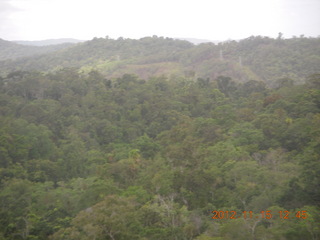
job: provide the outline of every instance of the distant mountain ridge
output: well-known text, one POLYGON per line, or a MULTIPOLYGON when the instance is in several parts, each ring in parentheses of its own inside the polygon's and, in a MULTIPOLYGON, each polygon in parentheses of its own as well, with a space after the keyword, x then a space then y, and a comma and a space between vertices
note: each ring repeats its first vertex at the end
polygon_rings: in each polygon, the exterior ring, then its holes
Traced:
POLYGON ((63 38, 59 39, 49 39, 45 40, 29 41, 12 41, 14 42, 22 45, 35 46, 44 46, 55 45, 67 43, 78 43, 83 42, 86 40, 81 40, 70 38, 63 38))
POLYGON ((0 61, 7 60, 13 60, 25 57, 30 57, 35 55, 44 54, 57 51, 71 46, 72 45, 74 44, 70 43, 67 43, 55 45, 45 46, 32 46, 22 45, 15 42, 8 41, 1 39, 0 40, 0 61))

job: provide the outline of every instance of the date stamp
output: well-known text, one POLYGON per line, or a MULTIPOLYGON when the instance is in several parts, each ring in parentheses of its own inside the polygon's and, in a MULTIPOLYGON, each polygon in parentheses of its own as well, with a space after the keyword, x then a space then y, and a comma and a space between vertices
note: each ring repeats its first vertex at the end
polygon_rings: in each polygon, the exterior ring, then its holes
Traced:
POLYGON ((212 211, 213 216, 210 218, 215 219, 237 219, 241 218, 246 219, 255 219, 253 218, 260 219, 258 218, 265 219, 276 219, 274 218, 283 219, 295 219, 293 218, 306 219, 308 216, 307 211, 298 211, 294 212, 286 211, 281 211, 273 212, 269 210, 258 212, 260 213, 255 213, 252 211, 244 211, 240 212, 234 211, 221 211, 216 210, 212 211))

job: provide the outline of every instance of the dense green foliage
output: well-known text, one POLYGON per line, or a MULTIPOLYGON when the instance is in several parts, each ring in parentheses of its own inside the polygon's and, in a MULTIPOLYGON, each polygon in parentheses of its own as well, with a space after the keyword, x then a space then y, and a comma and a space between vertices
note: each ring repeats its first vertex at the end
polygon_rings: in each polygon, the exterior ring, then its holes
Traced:
MULTIPOLYGON (((320 74, 309 75, 304 85, 293 85, 289 78, 278 80, 276 89, 267 88, 265 82, 252 80, 242 83, 225 76, 218 76, 214 79, 172 75, 142 79, 134 75, 126 74, 118 78, 107 78, 98 71, 82 72, 75 68, 66 68, 53 72, 15 71, 0 79, 0 180, 0 239, 12 240, 17 239, 76 239, 148 239, 152 240, 189 239, 205 240, 232 239, 281 239, 300 240, 319 239, 320 205, 320 74), (254 218, 222 219, 212 219, 214 210, 237 211, 238 215, 243 211, 253 211, 254 218), (271 210, 274 218, 268 219, 256 218, 260 212, 271 210), (280 219, 277 213, 286 210, 291 212, 291 219, 280 219), (297 211, 307 211, 307 219, 294 217, 297 211)), ((190 54, 199 49, 211 48, 211 44, 194 47, 171 40, 173 48, 189 48, 190 54)), ((223 45, 227 50, 234 44, 244 47, 248 39, 238 43, 228 43, 223 45)), ((82 45, 94 44, 110 40, 97 39, 82 45)), ((171 48, 162 54, 176 56, 171 48)), ((153 39, 142 40, 154 44, 153 39)), ((154 47, 148 49, 152 57, 154 47)), ((309 39, 298 39, 291 41, 305 41, 309 39)))

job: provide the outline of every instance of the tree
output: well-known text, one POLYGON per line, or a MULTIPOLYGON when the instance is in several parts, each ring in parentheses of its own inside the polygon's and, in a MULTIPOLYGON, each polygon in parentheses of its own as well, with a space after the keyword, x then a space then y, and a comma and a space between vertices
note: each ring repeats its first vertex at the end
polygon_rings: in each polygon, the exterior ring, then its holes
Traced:
POLYGON ((136 211, 137 205, 133 199, 123 197, 119 197, 114 195, 110 195, 100 202, 93 206, 82 211, 73 219, 69 228, 62 229, 53 235, 52 235, 50 239, 55 240, 67 238, 71 240, 76 239, 101 239, 105 238, 113 240, 117 239, 121 240, 130 239, 140 239, 138 234, 140 227, 136 211))
POLYGON ((32 226, 31 220, 32 216, 31 203, 32 205, 32 196, 33 184, 27 180, 17 179, 12 179, 12 180, 4 182, 0 195, 1 208, 0 213, 0 228, 2 233, 7 237, 17 235, 21 236, 23 239, 27 239, 30 233, 32 226))
POLYGON ((218 89, 228 97, 231 97, 233 92, 234 93, 237 89, 237 85, 236 82, 233 81, 230 77, 220 76, 216 79, 218 85, 218 89))
POLYGON ((308 76, 306 81, 307 85, 308 86, 312 88, 320 89, 320 74, 318 73, 314 73, 316 74, 313 74, 309 76, 308 76))

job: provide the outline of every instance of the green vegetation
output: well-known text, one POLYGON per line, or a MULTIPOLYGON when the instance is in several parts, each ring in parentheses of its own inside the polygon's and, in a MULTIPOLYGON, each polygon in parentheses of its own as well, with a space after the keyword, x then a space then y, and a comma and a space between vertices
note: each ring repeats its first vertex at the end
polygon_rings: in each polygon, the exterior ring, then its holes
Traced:
MULTIPOLYGON (((94 38, 93 40, 71 46, 58 51, 26 58, 0 62, 0 72, 3 77, 14 71, 41 71, 50 72, 67 67, 81 68, 87 73, 93 70, 98 70, 108 78, 118 78, 125 74, 133 74, 145 79, 156 76, 167 75, 183 76, 187 78, 207 78, 214 79, 222 75, 230 77, 236 81, 245 82, 252 80, 264 81, 268 86, 278 87, 279 79, 291 79, 295 83, 303 83, 306 77, 320 71, 320 38, 310 38, 274 39, 260 36, 252 37, 238 41, 230 41, 217 44, 205 43, 196 46, 189 42, 154 36, 137 40, 120 38, 116 40, 107 38, 94 38)), ((3 51, 8 52, 4 46, 3 51)), ((9 52, 14 51, 10 47, 9 52)), ((31 46, 21 46, 26 48, 31 46)))
MULTIPOLYGON (((205 44, 194 46, 186 42, 160 38, 147 38, 140 40, 123 40, 97 39, 72 47, 54 55, 44 55, 39 59, 59 58, 71 51, 75 54, 69 56, 72 67, 53 70, 54 64, 43 62, 47 72, 26 70, 14 71, 0 77, 0 239, 7 240, 24 239, 33 240, 48 239, 57 240, 68 239, 125 240, 129 239, 172 240, 194 239, 199 240, 250 240, 267 239, 314 240, 320 238, 320 74, 307 63, 300 66, 305 59, 315 59, 316 51, 301 54, 304 59, 294 59, 297 63, 285 75, 275 73, 282 71, 284 60, 278 64, 270 64, 287 58, 279 52, 263 64, 259 57, 265 47, 273 55, 281 48, 291 49, 298 42, 311 49, 313 42, 319 43, 319 39, 303 39, 277 40, 258 37, 219 45, 205 44), (150 71, 150 77, 141 78, 137 75, 125 74, 119 77, 110 77, 109 73, 131 68, 138 69, 137 64, 145 66, 145 71, 150 71), (243 49, 242 66, 231 64, 233 47, 243 49), (78 49, 87 47, 92 50, 99 44, 100 48, 92 52, 91 60, 83 51, 83 59, 76 59, 78 49), (225 67, 225 72, 234 74, 213 77, 208 66, 218 69, 225 67), (103 46, 115 59, 99 59, 103 46), (224 60, 219 60, 219 47, 224 49, 224 60), (216 215, 211 211, 225 211, 217 216, 223 219, 211 219, 216 215), (248 67, 251 56, 258 63, 248 67), (206 64, 214 54, 218 55, 214 62, 206 64), (163 67, 165 73, 151 69, 163 67), (262 66, 273 66, 275 71, 271 71, 262 66), (261 51, 251 50, 255 43, 261 51), (239 218, 231 219, 233 212, 239 218), (185 66, 195 66, 191 70, 185 66), (240 74, 234 69, 242 69, 240 74)), ((31 59, 23 64, 33 64, 31 59)))

